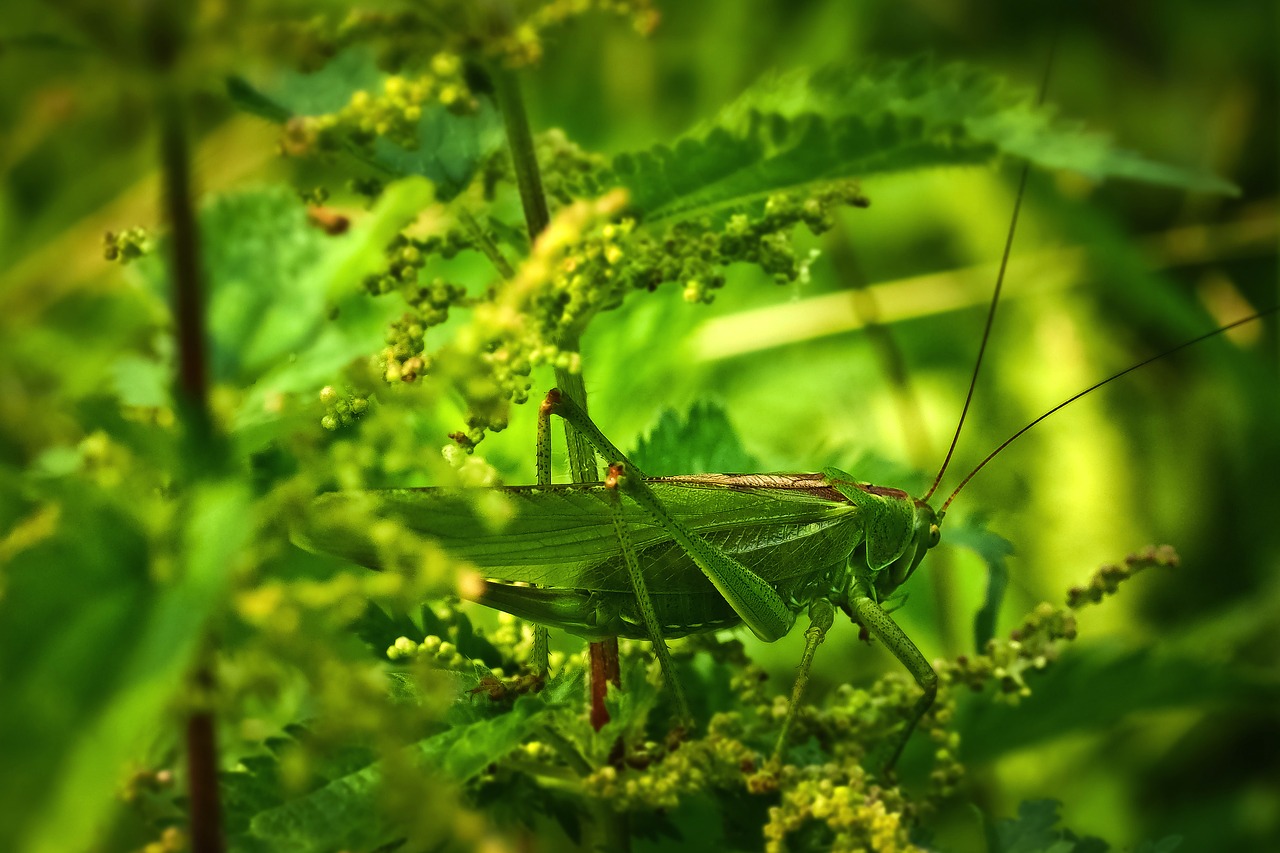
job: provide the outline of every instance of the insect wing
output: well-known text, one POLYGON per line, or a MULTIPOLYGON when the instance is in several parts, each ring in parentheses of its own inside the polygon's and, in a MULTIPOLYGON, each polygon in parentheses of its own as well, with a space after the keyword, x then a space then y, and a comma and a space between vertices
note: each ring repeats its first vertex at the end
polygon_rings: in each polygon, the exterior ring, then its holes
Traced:
MULTIPOLYGON (((313 503, 311 516, 293 532, 296 543, 309 550, 333 554, 371 568, 385 568, 377 539, 378 521, 390 521, 411 532, 438 542, 452 555, 472 563, 489 578, 546 587, 581 587, 606 592, 626 592, 630 589, 609 512, 598 485, 559 485, 546 488, 522 487, 498 489, 498 494, 426 488, 323 493, 313 503)), ((652 488, 672 517, 738 559, 771 583, 782 584, 795 577, 812 576, 812 566, 840 565, 861 539, 856 507, 801 492, 654 482, 652 488)), ((689 558, 640 506, 624 499, 623 511, 652 590, 671 595, 704 592, 711 587, 689 558)))

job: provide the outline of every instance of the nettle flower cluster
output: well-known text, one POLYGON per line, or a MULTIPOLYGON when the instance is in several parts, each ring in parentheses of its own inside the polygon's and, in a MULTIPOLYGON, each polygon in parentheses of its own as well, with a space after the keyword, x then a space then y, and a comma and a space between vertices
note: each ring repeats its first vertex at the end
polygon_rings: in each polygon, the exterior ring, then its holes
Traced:
MULTIPOLYGON (((471 407, 466 432, 455 436, 464 447, 473 448, 487 432, 505 428, 509 405, 528 401, 532 369, 545 365, 571 372, 581 370, 577 342, 595 315, 619 306, 630 292, 653 292, 666 283, 677 286, 688 303, 710 303, 725 283, 725 267, 736 262, 755 265, 780 285, 807 280, 812 254, 801 256, 792 241, 796 227, 802 224, 817 235, 832 227, 835 208, 868 204, 853 181, 837 181, 801 193, 775 193, 757 208, 718 219, 707 217, 683 220, 665 228, 647 227, 634 215, 624 190, 598 190, 609 181, 597 158, 585 154, 555 132, 541 148, 549 154, 545 182, 557 209, 548 228, 527 248, 517 228, 481 227, 475 221, 423 239, 402 234, 388 247, 386 268, 364 280, 370 294, 401 293, 409 310, 391 326, 378 362, 386 382, 412 382, 429 373, 440 372, 457 383, 471 407), (474 296, 464 286, 436 277, 427 280, 425 271, 433 257, 447 259, 466 249, 485 252, 511 275, 474 296), (470 321, 456 331, 451 342, 428 348, 427 333, 447 320, 453 307, 471 309, 470 321), (506 266, 501 247, 529 253, 517 268, 506 266), (595 198, 576 198, 578 192, 597 191, 595 198)), ((484 171, 487 192, 512 175, 498 167, 484 171)))
POLYGON ((330 431, 335 431, 343 427, 351 426, 365 414, 368 409, 368 401, 366 397, 355 394, 342 394, 332 386, 326 386, 320 390, 319 398, 326 411, 321 420, 322 427, 330 431))
POLYGON ((442 51, 433 56, 426 70, 411 76, 392 75, 384 79, 381 92, 372 92, 362 89, 355 92, 346 106, 332 114, 293 117, 287 124, 281 142, 281 151, 292 156, 335 153, 350 145, 362 150, 368 150, 380 136, 406 149, 415 149, 419 146, 418 130, 425 110, 437 105, 455 113, 472 113, 479 104, 464 79, 462 59, 454 54, 442 51))
MULTIPOLYGON (((609 166, 608 158, 582 148, 574 142, 560 128, 552 128, 535 135, 534 150, 539 166, 542 188, 551 209, 556 210, 577 200, 601 195, 611 187, 603 177, 609 166)), ((488 202, 493 200, 500 185, 516 185, 516 177, 511 157, 504 149, 487 158, 481 168, 483 195, 488 202)), ((516 230, 511 232, 513 248, 524 251, 529 247, 519 239, 522 232, 516 230)))
POLYGON ((125 265, 142 257, 152 251, 154 243, 148 231, 139 225, 119 232, 107 230, 103 237, 103 257, 109 261, 115 261, 125 265))
MULTIPOLYGON (((534 641, 534 626, 506 613, 498 612, 498 625, 489 638, 492 646, 502 652, 504 666, 494 666, 484 660, 466 657, 459 648, 459 639, 463 632, 458 613, 447 605, 435 610, 441 633, 427 633, 420 642, 406 636, 399 636, 385 651, 388 660, 394 662, 421 661, 437 668, 484 675, 485 687, 493 699, 503 698, 512 692, 528 692, 534 685, 527 675, 517 677, 500 688, 493 684, 492 679, 501 679, 518 669, 527 671, 531 664, 534 641)), ((551 676, 560 674, 566 665, 566 655, 561 651, 550 651, 548 662, 551 676)))
POLYGON ((511 4, 480 0, 438 0, 434 4, 395 10, 354 9, 340 19, 320 15, 306 22, 281 28, 276 34, 277 46, 290 52, 300 69, 316 70, 342 51, 356 45, 374 48, 379 67, 393 74, 384 80, 381 91, 357 90, 343 108, 331 114, 295 117, 288 123, 281 144, 282 152, 294 156, 334 152, 349 147, 366 150, 381 136, 406 149, 417 149, 419 128, 424 113, 437 106, 458 114, 474 112, 479 105, 476 87, 484 88, 484 81, 468 74, 468 61, 519 69, 536 63, 542 58, 544 34, 571 19, 596 11, 629 18, 637 31, 646 36, 655 29, 660 18, 649 0, 560 0, 539 4, 511 4))

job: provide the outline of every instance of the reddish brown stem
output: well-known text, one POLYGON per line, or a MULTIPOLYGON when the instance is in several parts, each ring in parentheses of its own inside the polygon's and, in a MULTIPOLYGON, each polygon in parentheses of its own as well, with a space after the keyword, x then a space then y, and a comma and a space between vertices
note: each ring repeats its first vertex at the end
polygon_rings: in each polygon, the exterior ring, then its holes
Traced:
MULTIPOLYGON (((171 254, 175 325, 178 354, 177 398, 183 415, 191 480, 197 479, 217 465, 218 444, 212 438, 213 426, 207 398, 207 366, 198 231, 192 199, 190 160, 181 95, 175 90, 165 92, 161 100, 162 119, 161 156, 164 179, 164 204, 171 230, 171 254)), ((224 850, 217 773, 218 760, 213 713, 199 705, 188 717, 186 729, 187 767, 191 848, 194 853, 220 853, 224 850)), ((214 676, 207 656, 203 655, 191 678, 197 703, 207 702, 213 693, 214 676)))
POLYGON ((604 654, 604 677, 616 687, 621 688, 621 681, 618 637, 610 637, 601 642, 604 654))
POLYGON ((609 684, 621 689, 621 684, 618 642, 616 637, 589 644, 590 677, 590 720, 594 730, 598 731, 611 720, 604 702, 609 684))
POLYGON ((590 668, 589 677, 590 699, 590 723, 595 731, 600 731, 610 720, 605 702, 608 680, 606 674, 606 657, 604 649, 605 643, 591 642, 589 646, 589 656, 590 668))
MULTIPOLYGON (((191 712, 187 721, 186 734, 191 853, 221 853, 224 849, 221 825, 219 794, 217 782, 217 749, 213 714, 205 709, 191 712)), ((193 679, 202 692, 212 691, 213 679, 208 666, 201 666, 193 679)), ((201 702, 208 697, 198 697, 201 702)))

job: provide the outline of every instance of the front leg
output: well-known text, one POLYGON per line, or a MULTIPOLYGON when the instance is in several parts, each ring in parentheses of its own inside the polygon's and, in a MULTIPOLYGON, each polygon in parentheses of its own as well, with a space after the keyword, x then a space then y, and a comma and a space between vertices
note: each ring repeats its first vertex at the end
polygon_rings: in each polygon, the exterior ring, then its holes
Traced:
POLYGON ((922 694, 910 710, 906 726, 894 741, 883 771, 890 773, 920 720, 936 699, 938 676, 925 657, 906 634, 876 602, 867 594, 861 583, 855 585, 850 603, 858 622, 872 635, 879 639, 912 675, 922 690, 922 694))
POLYGON ((657 657, 666 683, 675 695, 683 725, 692 724, 692 718, 685 693, 674 669, 674 665, 657 617, 642 569, 630 535, 630 530, 622 512, 618 478, 619 465, 611 465, 605 482, 606 492, 615 530, 636 600, 639 613, 657 657))

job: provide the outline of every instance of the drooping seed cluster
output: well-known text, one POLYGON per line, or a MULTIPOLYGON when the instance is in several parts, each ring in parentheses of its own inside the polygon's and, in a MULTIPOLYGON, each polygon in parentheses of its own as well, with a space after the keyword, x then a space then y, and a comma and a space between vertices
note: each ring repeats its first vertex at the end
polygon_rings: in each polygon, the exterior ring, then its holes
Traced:
POLYGON ((346 106, 334 113, 311 116, 296 116, 287 123, 281 139, 281 152, 291 156, 309 156, 333 154, 347 147, 369 152, 377 139, 384 138, 406 150, 415 150, 420 146, 419 127, 425 112, 438 104, 453 113, 471 113, 478 107, 478 101, 465 82, 461 57, 449 52, 439 52, 432 57, 427 68, 412 76, 392 75, 385 78, 380 91, 359 90, 353 93, 346 106))
POLYGON ((786 837, 814 822, 825 824, 831 835, 828 849, 843 851, 873 850, 879 853, 915 853, 923 850, 910 841, 909 805, 898 788, 875 785, 860 766, 830 763, 784 768, 779 783, 781 803, 769 809, 769 820, 765 827, 765 850, 769 853, 781 853, 787 849, 786 837))
POLYGON ((1074 587, 1068 591, 1067 606, 1073 610, 1092 604, 1099 603, 1103 598, 1116 592, 1120 584, 1144 570, 1155 567, 1175 567, 1179 565, 1179 556, 1171 546, 1149 546, 1139 553, 1127 555, 1122 564, 1108 564, 1099 568, 1085 587, 1074 587))
MULTIPOLYGON (((517 244, 519 239, 496 230, 477 234, 458 228, 424 239, 400 235, 388 249, 387 269, 366 278, 365 286, 374 295, 400 291, 411 310, 393 324, 379 359, 387 382, 414 381, 437 368, 459 385, 471 408, 466 431, 457 438, 469 450, 488 432, 506 427, 509 405, 528 401, 532 369, 545 364, 576 373, 580 368, 577 340, 597 313, 615 308, 633 291, 654 291, 663 284, 675 283, 689 303, 709 303, 725 282, 725 267, 738 261, 756 265, 781 285, 805 279, 810 258, 800 258, 791 239, 796 226, 803 223, 816 234, 830 227, 836 206, 866 203, 854 183, 837 181, 804 197, 783 192, 770 197, 759 210, 735 214, 722 223, 709 219, 683 221, 655 234, 628 215, 627 194, 614 190, 594 200, 564 202, 512 278, 479 297, 470 297, 463 287, 438 278, 420 285, 419 275, 432 256, 448 258, 483 241, 493 253, 498 243, 517 244), (429 329, 445 321, 452 307, 472 308, 471 322, 457 332, 452 344, 432 349, 424 342, 429 329)), ((566 154, 566 172, 574 173, 562 187, 584 180, 580 160, 566 154)))
POLYGON ((103 257, 109 261, 116 261, 123 265, 142 257, 153 249, 153 243, 147 230, 139 225, 120 232, 106 231, 103 237, 103 257))
POLYGON ((525 4, 502 9, 465 0, 433 4, 434 9, 352 10, 339 20, 321 14, 274 31, 273 46, 291 56, 301 70, 314 71, 353 46, 373 47, 379 68, 390 73, 379 91, 357 90, 344 107, 334 113, 295 117, 288 122, 279 147, 289 156, 325 155, 349 147, 367 151, 380 136, 410 150, 419 147, 419 125, 425 113, 437 105, 453 113, 472 113, 479 103, 468 78, 463 56, 505 68, 521 68, 537 63, 543 55, 543 34, 573 18, 596 11, 630 18, 638 32, 646 35, 656 27, 659 17, 649 0, 563 0, 542 4, 525 4), (446 29, 438 25, 444 19, 450 23, 446 29))
POLYGON ((998 686, 997 698, 1015 704, 1032 691, 1024 679, 1028 673, 1044 669, 1058 657, 1058 641, 1076 639, 1076 619, 1070 610, 1053 606, 1046 602, 1039 605, 1007 639, 995 638, 989 641, 984 654, 973 656, 962 656, 935 667, 941 684, 957 684, 980 690, 993 680, 998 686))
MULTIPOLYGON (((386 656, 390 661, 402 662, 414 660, 428 663, 433 667, 467 673, 486 673, 496 679, 498 683, 486 683, 479 692, 484 692, 494 699, 504 698, 514 691, 527 692, 534 685, 525 674, 505 681, 506 669, 501 666, 491 667, 482 660, 465 656, 459 648, 460 621, 458 612, 447 605, 435 608, 436 615, 444 627, 444 634, 426 634, 420 643, 406 636, 399 637, 386 650, 386 656)), ((499 628, 486 638, 491 645, 501 653, 504 661, 524 667, 529 665, 531 657, 533 626, 502 612, 499 628)), ((549 656, 549 675, 559 674, 566 662, 565 653, 552 651, 549 656)))
POLYGON ((342 394, 333 386, 326 386, 320 390, 320 401, 326 410, 320 421, 323 428, 332 432, 344 427, 352 426, 368 409, 368 398, 355 394, 342 394))
POLYGON ((582 780, 583 787, 592 795, 626 810, 675 809, 684 797, 709 788, 731 789, 740 786, 744 767, 754 767, 756 752, 743 744, 736 717, 729 714, 717 714, 711 719, 706 736, 680 744, 676 749, 668 749, 657 743, 644 744, 633 765, 642 765, 641 773, 606 764, 582 780))
POLYGON ((553 0, 543 3, 502 4, 478 3, 473 0, 436 0, 422 10, 410 5, 398 9, 354 8, 339 18, 321 12, 304 20, 281 25, 271 33, 268 49, 290 56, 302 71, 314 71, 351 45, 371 45, 376 48, 379 67, 396 70, 435 50, 449 49, 456 53, 465 48, 481 52, 486 59, 512 67, 523 67, 541 60, 545 33, 577 17, 597 12, 629 19, 637 33, 648 36, 657 27, 660 17, 650 0, 553 0), (440 26, 442 21, 448 21, 447 29, 440 26))

